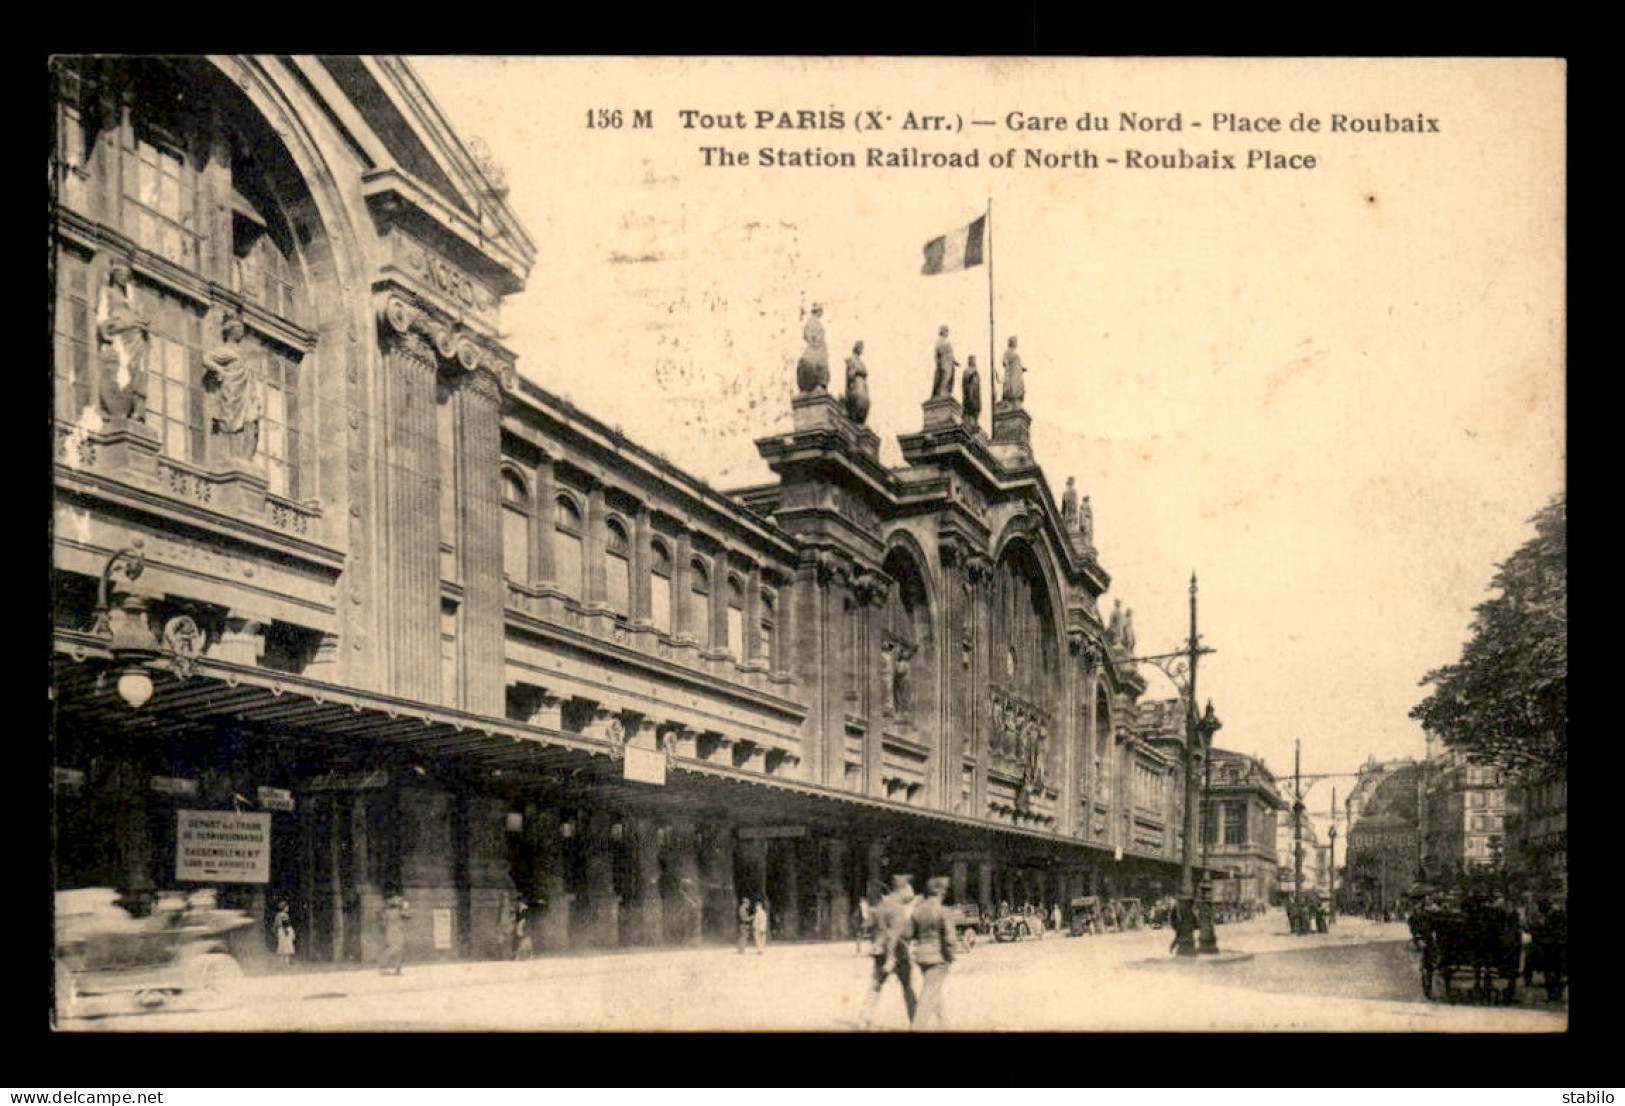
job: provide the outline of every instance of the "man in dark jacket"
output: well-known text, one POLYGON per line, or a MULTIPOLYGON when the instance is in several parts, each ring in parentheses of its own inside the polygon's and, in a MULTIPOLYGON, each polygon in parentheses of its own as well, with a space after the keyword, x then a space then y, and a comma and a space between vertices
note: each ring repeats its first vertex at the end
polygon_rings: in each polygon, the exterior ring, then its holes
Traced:
POLYGON ((914 963, 922 970, 923 982, 917 1012, 912 1024, 916 1030, 932 1029, 940 1026, 943 1009, 943 990, 948 970, 955 958, 955 939, 953 919, 943 900, 951 881, 941 876, 929 879, 926 886, 926 897, 915 905, 912 917, 912 946, 914 963))
POLYGON ((909 942, 912 931, 912 913, 914 898, 911 874, 893 875, 893 889, 880 900, 875 912, 873 941, 869 952, 873 961, 872 984, 862 1003, 857 1021, 860 1029, 869 1029, 876 1004, 888 978, 895 973, 902 987, 909 1020, 912 1025, 916 1012, 916 998, 912 981, 912 965, 909 942))

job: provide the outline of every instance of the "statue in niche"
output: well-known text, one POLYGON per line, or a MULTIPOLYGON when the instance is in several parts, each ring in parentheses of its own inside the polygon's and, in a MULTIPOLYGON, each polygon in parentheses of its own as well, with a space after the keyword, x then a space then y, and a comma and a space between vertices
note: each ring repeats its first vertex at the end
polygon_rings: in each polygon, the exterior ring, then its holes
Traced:
POLYGON ((895 711, 898 717, 904 720, 911 718, 913 707, 913 694, 911 670, 913 657, 917 651, 917 646, 899 641, 894 664, 894 684, 893 699, 895 711))
POLYGON ((1017 337, 1011 336, 1003 356, 1004 380, 1002 401, 1017 407, 1022 405, 1025 395, 1024 375, 1026 371, 1017 349, 1017 337))
POLYGON ((885 717, 895 713, 896 707, 894 697, 897 643, 889 639, 883 642, 881 648, 882 688, 882 712, 885 717))
POLYGON ((949 338, 949 328, 944 325, 939 328, 939 336, 935 347, 933 380, 931 398, 951 398, 953 389, 953 376, 958 364, 949 338))
POLYGON ((1089 496, 1083 496, 1079 505, 1078 514, 1078 529, 1085 545, 1091 548, 1093 547, 1093 523, 1092 508, 1089 496))
POLYGON ((221 343, 205 356, 204 387, 211 395, 211 433, 219 448, 218 456, 226 460, 251 461, 256 454, 264 405, 263 384, 241 349, 246 327, 236 313, 228 313, 221 321, 221 343))
POLYGON ((973 425, 978 424, 982 404, 980 390, 980 382, 975 355, 970 355, 962 378, 963 400, 963 422, 973 425))
POLYGON ((845 405, 848 416, 859 425, 865 424, 870 408, 870 399, 867 370, 862 358, 864 343, 860 340, 854 344, 852 355, 846 359, 846 382, 845 405))
POLYGON ((133 294, 131 269, 123 261, 115 261, 110 267, 107 280, 98 293, 95 317, 99 368, 98 393, 102 409, 109 416, 144 423, 146 387, 146 362, 150 339, 150 323, 138 313, 133 294))
POLYGON ((827 390, 829 378, 829 361, 822 320, 822 304, 814 304, 804 330, 805 347, 797 364, 797 385, 802 394, 827 390))

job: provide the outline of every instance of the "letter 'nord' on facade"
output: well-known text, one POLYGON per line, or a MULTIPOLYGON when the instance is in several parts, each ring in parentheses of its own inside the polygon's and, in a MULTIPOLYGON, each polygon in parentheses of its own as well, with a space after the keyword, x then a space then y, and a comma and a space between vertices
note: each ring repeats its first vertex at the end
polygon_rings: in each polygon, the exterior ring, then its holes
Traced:
POLYGON ((898 870, 951 876, 950 901, 1059 903, 1086 894, 1152 899, 1177 883, 1176 739, 1138 714, 1145 683, 1109 643, 1097 607, 1111 580, 1029 456, 1025 411, 1005 410, 992 437, 960 413, 948 384, 927 408, 928 428, 897 428, 904 464, 883 466, 865 395, 830 393, 823 325, 810 326, 791 432, 759 439, 767 481, 724 495, 551 392, 545 366, 502 344, 502 302, 525 287, 537 249, 493 184, 499 170, 469 153, 401 58, 55 59, 54 587, 58 876, 61 888, 108 887, 136 914, 183 885, 176 828, 199 813, 240 812, 255 860, 219 877, 220 900, 262 923, 234 937, 240 957, 268 956, 277 904, 287 902, 302 959, 367 962, 383 956, 385 904, 397 894, 412 903, 404 939, 411 959, 504 955, 520 909, 536 949, 729 940, 739 896, 764 899, 782 936, 847 936, 856 901, 898 870))

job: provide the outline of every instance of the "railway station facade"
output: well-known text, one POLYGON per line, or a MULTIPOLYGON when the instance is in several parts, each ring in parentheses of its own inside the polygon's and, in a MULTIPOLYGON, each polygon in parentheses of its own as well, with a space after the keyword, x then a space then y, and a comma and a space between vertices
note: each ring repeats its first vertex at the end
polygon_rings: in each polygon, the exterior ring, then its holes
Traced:
POLYGON ((1129 633, 1100 612, 1109 585, 1085 517, 1056 500, 1031 448, 1022 402, 993 402, 987 427, 946 395, 923 403, 919 428, 901 435, 902 467, 881 464, 878 437, 822 386, 794 397, 792 430, 757 441, 770 480, 726 495, 547 390, 545 366, 526 366, 500 339, 501 302, 531 281, 569 281, 568 260, 542 268, 493 171, 454 135, 407 64, 391 57, 55 60, 52 588, 56 886, 111 886, 139 913, 163 892, 215 885, 224 902, 264 917, 286 900, 311 960, 373 959, 387 895, 410 900, 409 954, 418 959, 503 955, 516 901, 532 903, 537 950, 728 939, 739 897, 765 899, 782 938, 846 937, 856 901, 897 871, 950 875, 959 901, 1061 902, 1086 893, 1151 898, 1178 888, 1183 752, 1177 727, 1144 725, 1129 633))

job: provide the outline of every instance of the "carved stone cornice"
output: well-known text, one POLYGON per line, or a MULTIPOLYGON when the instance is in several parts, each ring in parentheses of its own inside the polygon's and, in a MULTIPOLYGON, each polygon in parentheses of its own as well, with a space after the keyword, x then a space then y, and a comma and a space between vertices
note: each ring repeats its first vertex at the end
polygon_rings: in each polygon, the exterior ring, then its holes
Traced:
POLYGON ((821 549, 814 552, 811 559, 815 570, 818 583, 823 586, 834 584, 844 587, 852 587, 854 578, 854 566, 848 561, 828 549, 821 549))
POLYGON ((380 296, 378 307, 380 331, 386 341, 394 341, 399 349, 416 359, 425 356, 425 347, 438 368, 458 373, 471 373, 484 366, 495 384, 503 362, 486 347, 485 342, 458 322, 399 291, 387 291, 380 296))
POLYGON ((890 589, 890 578, 883 573, 868 568, 857 568, 854 573, 854 591, 859 602, 868 606, 881 607, 885 605, 890 589))

